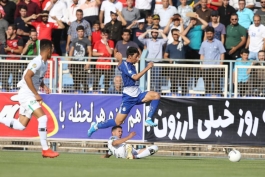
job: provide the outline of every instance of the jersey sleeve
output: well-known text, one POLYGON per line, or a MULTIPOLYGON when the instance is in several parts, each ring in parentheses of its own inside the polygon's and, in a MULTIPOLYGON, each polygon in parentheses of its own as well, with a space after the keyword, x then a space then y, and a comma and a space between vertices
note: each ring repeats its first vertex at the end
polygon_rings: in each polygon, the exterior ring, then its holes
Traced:
POLYGON ((33 60, 29 63, 28 68, 28 69, 32 71, 33 73, 34 71, 34 74, 39 70, 41 66, 41 62, 36 60, 33 60))
POLYGON ((125 62, 123 62, 118 68, 122 73, 132 78, 133 76, 137 74, 135 71, 131 70, 125 62))
POLYGON ((112 146, 112 142, 118 139, 119 138, 115 136, 111 136, 108 141, 108 147, 112 146))

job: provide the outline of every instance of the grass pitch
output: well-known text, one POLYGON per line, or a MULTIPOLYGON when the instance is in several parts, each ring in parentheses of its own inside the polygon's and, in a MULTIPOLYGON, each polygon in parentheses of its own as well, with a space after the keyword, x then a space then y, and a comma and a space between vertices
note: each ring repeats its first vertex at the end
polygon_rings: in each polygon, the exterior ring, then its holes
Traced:
POLYGON ((133 160, 117 159, 114 157, 107 159, 102 159, 100 155, 83 154, 61 153, 59 157, 54 159, 42 158, 41 153, 39 152, 28 152, 6 151, 0 151, 0 177, 104 177, 172 177, 241 177, 265 177, 265 160, 242 159, 239 163, 233 163, 225 158, 207 158, 163 157, 154 156, 138 160, 133 160))

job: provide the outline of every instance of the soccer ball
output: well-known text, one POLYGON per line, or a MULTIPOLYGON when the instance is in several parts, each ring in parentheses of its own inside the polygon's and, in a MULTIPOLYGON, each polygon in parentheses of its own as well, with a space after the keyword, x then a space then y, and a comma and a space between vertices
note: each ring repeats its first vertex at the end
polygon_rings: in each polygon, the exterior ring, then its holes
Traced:
POLYGON ((228 154, 228 159, 232 162, 239 162, 241 158, 241 153, 237 150, 233 149, 235 150, 231 150, 228 154))

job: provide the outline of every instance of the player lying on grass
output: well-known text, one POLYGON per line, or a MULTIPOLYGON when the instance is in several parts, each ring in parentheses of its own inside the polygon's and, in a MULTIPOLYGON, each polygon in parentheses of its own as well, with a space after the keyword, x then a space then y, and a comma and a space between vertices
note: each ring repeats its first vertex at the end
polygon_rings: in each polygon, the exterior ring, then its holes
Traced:
POLYGON ((138 159, 153 155, 154 154, 158 151, 158 147, 155 145, 153 145, 147 148, 137 150, 133 148, 131 144, 126 144, 126 140, 127 141, 134 137, 136 134, 135 132, 131 132, 127 137, 121 139, 123 131, 121 126, 117 125, 112 128, 112 136, 109 138, 108 143, 109 152, 102 157, 107 158, 108 158, 112 155, 113 155, 117 158, 136 159, 138 159))
POLYGON ((18 130, 24 130, 28 124, 32 115, 36 117, 38 121, 38 131, 42 148, 42 157, 48 157, 53 158, 58 156, 59 154, 55 152, 48 148, 47 140, 47 117, 41 107, 40 103, 42 99, 38 92, 39 87, 42 87, 46 93, 50 93, 49 88, 43 83, 43 79, 47 70, 48 65, 47 60, 51 58, 52 50, 52 41, 44 39, 40 41, 40 55, 34 58, 28 65, 26 69, 23 74, 22 80, 18 83, 18 87, 20 87, 18 94, 19 103, 20 103, 19 117, 18 119, 11 117, 0 117, 0 122, 11 128, 18 130))
POLYGON ((153 63, 149 62, 146 68, 139 73, 137 73, 134 64, 138 62, 139 58, 139 52, 137 48, 133 47, 129 47, 126 52, 127 54, 127 59, 123 62, 121 53, 116 53, 115 57, 119 61, 118 65, 118 69, 122 72, 123 87, 122 102, 118 113, 115 119, 109 119, 104 122, 96 123, 92 121, 91 126, 88 132, 88 137, 92 137, 90 136, 99 129, 103 129, 114 126, 122 124, 126 118, 133 106, 146 103, 151 101, 150 106, 150 110, 147 118, 144 125, 153 127, 158 126, 152 120, 152 118, 157 109, 160 99, 159 93, 152 91, 148 91, 142 92, 139 87, 139 79, 149 70, 153 67, 153 63))

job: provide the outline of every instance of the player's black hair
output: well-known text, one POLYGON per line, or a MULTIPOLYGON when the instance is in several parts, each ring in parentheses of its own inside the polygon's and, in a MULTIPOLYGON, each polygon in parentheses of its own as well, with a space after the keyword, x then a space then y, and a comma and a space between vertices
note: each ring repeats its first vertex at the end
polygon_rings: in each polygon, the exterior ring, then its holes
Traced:
POLYGON ((20 8, 20 10, 23 9, 27 11, 28 9, 26 5, 21 5, 20 8))
POLYGON ((124 29, 122 32, 122 36, 124 33, 129 33, 129 36, 131 34, 131 30, 128 29, 124 29))
POLYGON ((10 27, 14 30, 17 30, 17 25, 13 24, 11 24, 7 26, 10 27))
POLYGON ((117 126, 112 127, 111 132, 112 132, 119 128, 121 129, 123 128, 119 125, 115 125, 117 126))
POLYGON ((249 50, 244 48, 242 50, 241 48, 240 54, 246 53, 249 54, 249 50))
POLYGON ((109 30, 104 28, 104 29, 101 30, 101 33, 105 34, 109 34, 111 32, 109 30))
POLYGON ((129 47, 126 52, 127 58, 130 56, 132 56, 136 53, 139 54, 139 52, 137 48, 135 47, 129 47))
POLYGON ((80 25, 78 27, 77 25, 76 31, 83 30, 84 32, 84 26, 80 25))
POLYGON ((211 26, 207 26, 205 30, 207 32, 205 33, 210 32, 214 33, 215 31, 213 27, 211 26))
POLYGON ((46 39, 42 39, 41 41, 40 39, 40 50, 42 51, 43 50, 47 50, 48 49, 52 50, 52 42, 50 40, 46 39))
POLYGON ((177 32, 179 32, 179 30, 175 28, 171 30, 171 34, 174 34, 172 33, 176 31, 177 32))
POLYGON ((83 14, 83 10, 82 9, 78 9, 77 8, 76 13, 79 12, 83 14))

